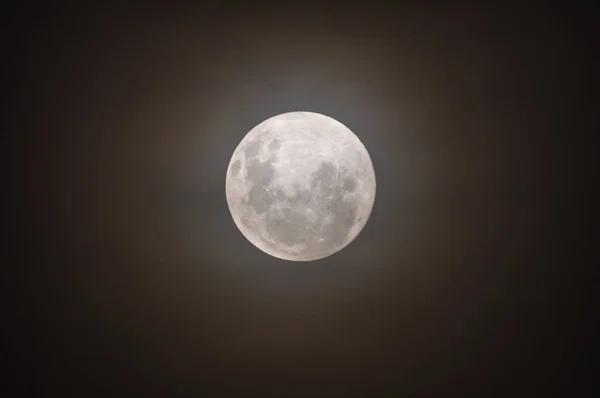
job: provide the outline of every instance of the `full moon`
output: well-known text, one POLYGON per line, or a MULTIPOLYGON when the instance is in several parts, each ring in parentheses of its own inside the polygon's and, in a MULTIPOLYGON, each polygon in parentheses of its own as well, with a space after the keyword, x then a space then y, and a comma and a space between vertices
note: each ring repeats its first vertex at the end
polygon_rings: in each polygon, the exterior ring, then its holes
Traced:
POLYGON ((374 169, 367 149, 353 132, 337 120, 321 114, 309 112, 289 112, 272 117, 259 124, 246 134, 235 150, 229 163, 226 175, 226 197, 229 209, 236 225, 243 235, 255 246, 264 252, 279 259, 295 261, 308 261, 322 259, 339 251, 352 242, 364 227, 371 213, 375 199, 376 183, 374 169))

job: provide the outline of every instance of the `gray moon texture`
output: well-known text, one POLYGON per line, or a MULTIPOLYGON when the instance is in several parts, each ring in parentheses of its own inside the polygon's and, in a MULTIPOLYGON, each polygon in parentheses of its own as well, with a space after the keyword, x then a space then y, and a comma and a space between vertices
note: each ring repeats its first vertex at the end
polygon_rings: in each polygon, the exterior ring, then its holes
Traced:
POLYGON ((289 112, 272 117, 257 125, 243 138, 235 150, 229 163, 226 176, 226 196, 229 209, 236 225, 243 235, 255 246, 264 252, 279 259, 295 261, 309 261, 321 259, 340 251, 354 240, 367 223, 373 207, 376 193, 376 180, 373 165, 367 149, 354 133, 343 124, 325 115, 309 112, 289 112))

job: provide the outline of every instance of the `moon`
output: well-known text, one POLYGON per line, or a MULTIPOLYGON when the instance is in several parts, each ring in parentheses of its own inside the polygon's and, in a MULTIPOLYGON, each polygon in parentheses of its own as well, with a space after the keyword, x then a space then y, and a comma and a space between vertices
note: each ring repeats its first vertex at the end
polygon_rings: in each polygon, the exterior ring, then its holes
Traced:
POLYGON ((341 250, 353 241, 367 223, 374 204, 376 189, 375 173, 369 153, 363 144, 351 130, 335 119, 318 113, 308 112, 290 112, 271 117, 259 124, 246 134, 233 153, 226 174, 226 197, 229 209, 235 224, 248 241, 265 253, 280 259, 294 261, 310 261, 325 258, 341 250))

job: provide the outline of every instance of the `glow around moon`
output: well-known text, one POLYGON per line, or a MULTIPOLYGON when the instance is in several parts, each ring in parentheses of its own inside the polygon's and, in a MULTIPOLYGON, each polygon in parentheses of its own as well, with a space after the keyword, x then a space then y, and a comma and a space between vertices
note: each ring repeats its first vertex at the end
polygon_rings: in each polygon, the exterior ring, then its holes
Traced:
POLYGON ((376 183, 374 169, 367 150, 357 137, 343 124, 329 117, 317 113, 305 112, 291 112, 271 117, 253 128, 242 140, 233 153, 226 175, 226 198, 234 222, 245 237, 256 247, 268 254, 281 259, 297 261, 307 261, 321 259, 337 252, 352 242, 364 227, 370 215, 375 199, 376 183))

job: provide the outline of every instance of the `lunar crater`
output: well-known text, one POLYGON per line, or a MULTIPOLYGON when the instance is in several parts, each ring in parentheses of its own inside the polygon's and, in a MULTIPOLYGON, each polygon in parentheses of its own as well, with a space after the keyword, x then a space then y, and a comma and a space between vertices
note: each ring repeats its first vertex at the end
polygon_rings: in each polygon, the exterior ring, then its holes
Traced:
POLYGON ((230 172, 232 176, 237 176, 238 172, 239 173, 241 166, 241 161, 239 160, 234 161, 231 166, 230 172))

